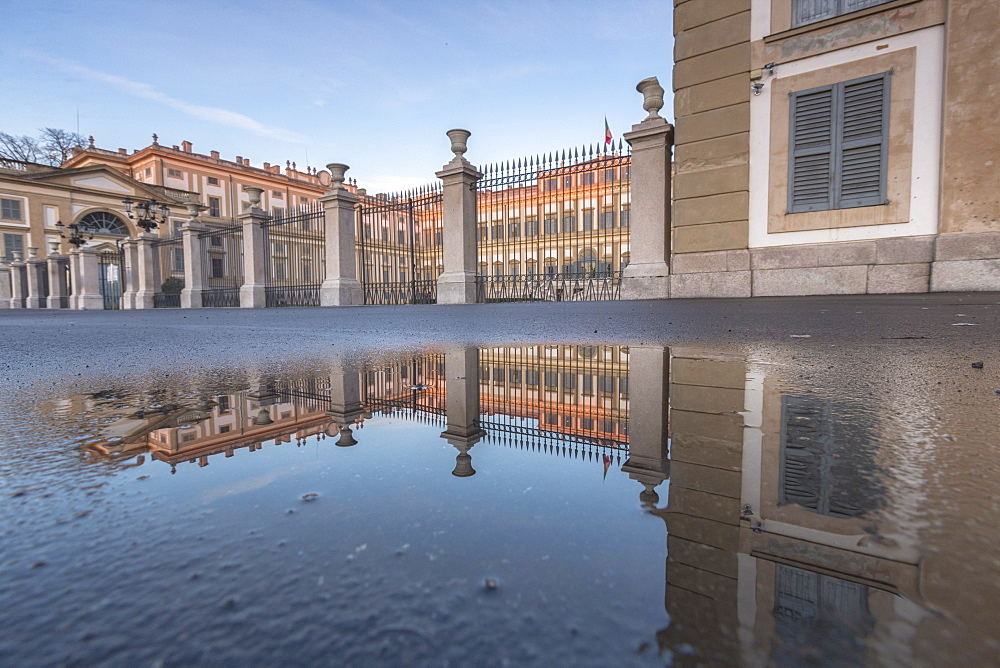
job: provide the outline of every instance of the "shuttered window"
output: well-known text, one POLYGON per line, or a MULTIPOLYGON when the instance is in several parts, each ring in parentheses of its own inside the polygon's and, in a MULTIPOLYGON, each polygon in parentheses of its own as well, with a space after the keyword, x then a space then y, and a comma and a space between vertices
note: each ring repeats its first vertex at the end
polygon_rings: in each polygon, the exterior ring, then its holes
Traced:
POLYGON ((791 94, 790 165, 788 196, 788 213, 796 213, 886 204, 886 173, 890 74, 884 73, 791 94))
POLYGON ((891 0, 794 0, 793 13, 793 27, 805 25, 888 2, 891 0))

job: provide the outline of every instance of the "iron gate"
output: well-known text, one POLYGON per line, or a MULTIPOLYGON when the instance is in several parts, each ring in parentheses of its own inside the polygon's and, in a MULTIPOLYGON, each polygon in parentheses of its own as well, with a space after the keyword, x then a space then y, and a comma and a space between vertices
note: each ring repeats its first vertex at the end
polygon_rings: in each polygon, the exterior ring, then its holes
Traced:
POLYGON ((223 228, 200 233, 199 238, 202 242, 203 281, 202 302, 203 307, 240 307, 240 289, 244 283, 243 268, 243 230, 241 224, 234 224, 223 228))
POLYGON ((320 290, 325 277, 325 210, 321 205, 279 218, 273 218, 263 224, 263 240, 265 251, 265 294, 267 307, 286 306, 320 306, 320 290))
POLYGON ((372 197, 362 196, 359 205, 359 223, 357 248, 359 272, 363 288, 365 304, 431 304, 437 301, 437 277, 443 270, 443 195, 439 183, 405 193, 372 197))
POLYGON ((182 237, 171 237, 153 241, 153 259, 155 264, 156 290, 154 297, 154 308, 179 308, 181 304, 180 294, 185 285, 184 278, 184 253, 182 237))
POLYGON ((100 250, 98 264, 99 288, 105 310, 114 310, 121 309, 122 305, 123 283, 125 274, 124 269, 124 248, 119 245, 116 249, 100 250))
POLYGON ((487 166, 477 186, 478 240, 477 296, 479 302, 530 301, 583 301, 619 299, 621 271, 629 262, 630 190, 631 147, 621 141, 597 147, 587 147, 487 166))

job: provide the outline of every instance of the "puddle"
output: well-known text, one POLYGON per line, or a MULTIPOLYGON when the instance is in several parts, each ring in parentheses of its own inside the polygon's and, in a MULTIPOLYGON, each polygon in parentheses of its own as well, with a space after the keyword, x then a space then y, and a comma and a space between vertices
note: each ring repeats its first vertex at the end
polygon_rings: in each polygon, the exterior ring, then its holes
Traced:
POLYGON ((947 372, 908 350, 875 363, 813 348, 805 360, 794 342, 746 356, 683 347, 550 344, 370 351, 266 367, 188 368, 37 387, 0 407, 0 467, 4 497, 0 507, 1 663, 255 663, 265 656, 279 663, 560 664, 938 664, 997 659, 996 505, 998 401, 994 371, 957 363, 947 372))

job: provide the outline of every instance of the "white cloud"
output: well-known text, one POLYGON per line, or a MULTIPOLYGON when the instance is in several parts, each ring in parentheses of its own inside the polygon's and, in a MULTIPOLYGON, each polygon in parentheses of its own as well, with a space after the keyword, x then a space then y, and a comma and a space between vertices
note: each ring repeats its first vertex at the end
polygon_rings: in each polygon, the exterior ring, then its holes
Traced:
POLYGON ((195 104, 172 97, 156 89, 152 85, 92 69, 74 62, 50 58, 33 52, 23 51, 25 55, 64 71, 76 74, 87 79, 107 84, 140 98, 156 102, 172 108, 186 115, 205 121, 240 129, 277 140, 296 143, 307 143, 307 139, 299 133, 281 128, 263 124, 244 114, 220 108, 195 104))

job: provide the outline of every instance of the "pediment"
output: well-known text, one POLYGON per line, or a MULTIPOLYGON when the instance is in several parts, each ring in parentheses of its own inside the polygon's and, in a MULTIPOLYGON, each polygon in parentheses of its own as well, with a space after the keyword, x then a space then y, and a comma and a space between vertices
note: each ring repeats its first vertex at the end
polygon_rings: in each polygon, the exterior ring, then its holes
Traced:
POLYGON ((78 186, 121 193, 128 193, 133 190, 105 175, 91 175, 72 178, 72 184, 78 186))

